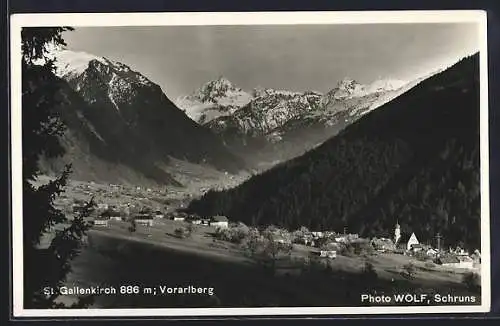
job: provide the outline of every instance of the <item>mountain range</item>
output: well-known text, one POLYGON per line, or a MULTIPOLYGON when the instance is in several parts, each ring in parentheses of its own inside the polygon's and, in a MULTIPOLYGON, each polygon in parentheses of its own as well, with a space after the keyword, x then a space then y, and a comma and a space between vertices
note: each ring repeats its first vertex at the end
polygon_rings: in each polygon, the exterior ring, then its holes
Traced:
POLYGON ((305 154, 277 165, 234 188, 228 190, 207 192, 201 199, 192 202, 187 211, 206 216, 217 214, 226 215, 232 220, 259 226, 272 224, 290 229, 305 226, 314 230, 348 230, 364 236, 392 236, 394 225, 399 222, 403 233, 415 233, 421 242, 435 245, 435 234, 442 234, 444 244, 457 244, 471 248, 480 248, 480 180, 479 131, 479 54, 461 60, 451 67, 425 80, 395 99, 368 113, 345 128, 341 132, 305 154))
POLYGON ((193 120, 210 129, 222 137, 226 145, 248 162, 250 166, 271 166, 277 162, 285 161, 303 153, 333 136, 340 130, 370 111, 400 95, 416 85, 424 78, 408 82, 397 80, 378 80, 368 85, 364 85, 348 78, 339 81, 335 87, 325 94, 315 91, 295 92, 284 90, 257 88, 248 93, 236 86, 223 76, 207 83, 189 95, 178 98, 176 102, 193 120))
POLYGON ((244 162, 232 153, 213 132, 190 119, 164 94, 161 88, 140 73, 121 63, 89 54, 61 49, 52 49, 50 53, 55 60, 55 74, 59 79, 60 95, 63 100, 58 109, 67 129, 62 140, 66 150, 66 156, 61 160, 41 162, 49 172, 59 167, 63 163, 72 162, 75 178, 85 180, 140 183, 151 182, 162 184, 179 184, 169 172, 169 161, 173 158, 207 166, 224 171, 236 172, 244 168, 244 162))

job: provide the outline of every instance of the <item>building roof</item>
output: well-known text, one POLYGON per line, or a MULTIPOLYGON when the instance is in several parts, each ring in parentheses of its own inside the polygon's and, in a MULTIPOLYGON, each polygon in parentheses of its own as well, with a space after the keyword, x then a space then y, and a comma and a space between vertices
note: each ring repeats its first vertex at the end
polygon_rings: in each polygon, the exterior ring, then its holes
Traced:
POLYGON ((228 222, 228 221, 227 217, 223 216, 213 216, 211 220, 215 222, 228 222))
POLYGON ((146 220, 153 219, 153 217, 151 215, 147 214, 138 214, 134 216, 134 219, 139 220, 146 220))
MULTIPOLYGON (((405 232, 401 232, 400 237, 397 244, 400 245, 400 244, 404 244, 406 245, 414 233, 415 232, 408 232, 410 233, 405 232)), ((415 234, 415 238, 417 239, 418 242, 418 239, 415 234)))
POLYGON ((112 216, 120 216, 120 212, 116 211, 112 209, 108 209, 101 213, 102 214, 100 215, 104 217, 109 216, 107 217, 112 216))

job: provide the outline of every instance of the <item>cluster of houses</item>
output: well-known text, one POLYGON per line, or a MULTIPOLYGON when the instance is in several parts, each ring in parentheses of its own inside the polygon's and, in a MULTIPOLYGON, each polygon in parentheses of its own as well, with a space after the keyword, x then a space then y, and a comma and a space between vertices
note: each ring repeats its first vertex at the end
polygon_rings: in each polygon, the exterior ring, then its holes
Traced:
MULTIPOLYGON (((466 269, 473 269, 480 260, 480 253, 477 249, 472 255, 461 248, 443 250, 420 242, 415 233, 402 234, 400 226, 397 222, 394 231, 394 239, 384 238, 372 238, 369 242, 373 249, 381 253, 388 252, 402 254, 410 256, 418 256, 422 257, 426 260, 430 260, 439 265, 446 267, 466 269)), ((339 251, 347 244, 354 244, 369 241, 359 237, 358 234, 338 234, 333 231, 321 231, 316 232, 304 232, 299 239, 295 239, 294 242, 318 248, 311 253, 324 258, 336 258, 339 251)))
MULTIPOLYGON (((95 206, 93 224, 97 226, 105 227, 109 226, 109 221, 129 221, 133 220, 136 224, 151 227, 155 224, 155 220, 166 218, 173 221, 180 222, 187 222, 196 225, 200 225, 211 226, 219 228, 229 228, 229 220, 224 216, 214 216, 210 218, 203 218, 193 215, 189 215, 185 213, 173 213, 165 214, 160 210, 155 210, 155 211, 145 208, 134 214, 130 214, 130 205, 124 210, 120 211, 117 207, 103 203, 97 203, 95 206)), ((78 203, 73 204, 73 211, 76 212, 81 211, 84 207, 83 203, 78 202, 78 203)))
MULTIPOLYGON (((480 253, 477 249, 472 255, 460 248, 444 250, 420 243, 415 233, 403 234, 397 222, 394 231, 394 239, 384 238, 373 238, 368 242, 376 251, 396 253, 413 256, 419 255, 431 260, 437 264, 445 267, 473 269, 480 260, 480 253)), ((97 216, 94 220, 94 226, 108 226, 109 221, 116 221, 133 220, 137 224, 152 227, 157 219, 166 218, 173 221, 190 223, 194 225, 210 226, 218 228, 229 228, 229 222, 225 216, 214 216, 210 218, 205 218, 180 212, 165 214, 160 210, 153 211, 145 208, 130 218, 130 211, 128 210, 124 213, 113 206, 99 202, 96 206, 97 216)), ((311 253, 320 257, 332 259, 336 258, 339 251, 348 244, 354 244, 368 240, 360 238, 358 234, 340 234, 333 231, 314 231, 310 232, 303 232, 300 237, 292 240, 289 236, 280 233, 274 234, 273 241, 288 245, 293 242, 316 248, 311 253)), ((79 202, 73 205, 73 212, 79 212, 84 208, 83 204, 79 202)))

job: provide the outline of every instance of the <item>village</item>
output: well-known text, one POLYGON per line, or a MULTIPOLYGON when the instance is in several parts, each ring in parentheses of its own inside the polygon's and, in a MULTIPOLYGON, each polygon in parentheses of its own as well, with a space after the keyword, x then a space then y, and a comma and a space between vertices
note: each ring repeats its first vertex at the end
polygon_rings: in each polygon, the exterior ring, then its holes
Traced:
MULTIPOLYGON (((113 282, 115 273, 125 273, 131 280, 143 275, 148 277, 152 271, 135 270, 130 262, 139 260, 148 265, 148 259, 167 261, 173 257, 177 264, 184 264, 181 270, 173 270, 166 265, 156 264, 156 272, 160 278, 166 275, 182 278, 197 279, 196 269, 205 269, 219 273, 209 279, 223 288, 227 278, 252 278, 252 282, 266 284, 269 289, 264 296, 269 296, 276 291, 309 291, 311 300, 327 300, 333 295, 340 299, 355 287, 360 291, 373 288, 379 293, 394 293, 398 291, 432 291, 441 288, 466 295, 477 295, 480 290, 481 258, 479 250, 469 252, 461 247, 445 248, 439 233, 430 244, 420 239, 418 232, 405 232, 396 220, 390 236, 366 237, 346 228, 342 230, 310 230, 304 226, 291 231, 274 225, 254 227, 224 216, 199 216, 187 213, 185 209, 197 193, 174 188, 167 189, 93 183, 72 180, 57 201, 57 205, 69 218, 83 214, 90 227, 84 240, 83 254, 74 263, 74 271, 68 282, 101 284, 106 270, 114 270, 106 280, 113 282), (345 286, 324 287, 322 282, 342 282, 350 280, 345 286), (84 212, 89 202, 93 203, 90 211, 84 212), (188 266, 199 266, 192 271, 186 272, 188 266), (231 274, 234 267, 243 274, 231 274), (290 288, 291 279, 293 284, 303 284, 295 288, 290 288), (315 294, 319 291, 323 293, 319 298, 315 294)), ((253 287, 249 285, 245 291, 251 292, 253 287)), ((358 300, 353 296, 353 305, 358 300)))
MULTIPOLYGON (((138 227, 145 227, 149 230, 163 224, 167 221, 174 223, 174 235, 180 238, 188 238, 193 231, 193 227, 211 229, 215 239, 232 243, 244 244, 248 247, 249 239, 253 234, 256 242, 270 241, 280 245, 275 256, 279 257, 281 253, 289 253, 295 249, 299 248, 309 256, 327 260, 335 260, 338 256, 383 254, 401 255, 413 258, 419 261, 430 263, 443 267, 465 271, 466 270, 479 274, 479 269, 481 258, 480 251, 469 252, 459 247, 442 248, 440 235, 436 234, 436 242, 434 246, 426 243, 421 243, 415 233, 405 234, 401 232, 401 227, 396 221, 393 238, 377 237, 369 239, 363 238, 355 233, 348 233, 345 228, 343 232, 327 231, 311 231, 304 227, 294 231, 290 231, 271 226, 263 230, 249 227, 240 222, 231 222, 226 216, 213 216, 209 218, 203 218, 196 215, 188 214, 178 209, 169 209, 153 208, 143 205, 139 209, 138 205, 127 203, 119 205, 108 204, 103 202, 96 202, 90 220, 95 228, 104 229, 109 228, 110 223, 116 222, 127 223, 129 233, 135 232, 138 227)), ((77 213, 83 209, 85 202, 75 199, 72 208, 73 213, 77 213)), ((177 208, 185 207, 181 202, 177 208)))

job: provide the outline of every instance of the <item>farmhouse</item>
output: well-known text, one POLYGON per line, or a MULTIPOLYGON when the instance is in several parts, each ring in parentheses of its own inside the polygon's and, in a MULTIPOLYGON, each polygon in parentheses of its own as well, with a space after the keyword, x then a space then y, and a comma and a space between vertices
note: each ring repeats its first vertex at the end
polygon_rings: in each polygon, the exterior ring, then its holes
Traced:
POLYGON ((438 252, 438 251, 432 248, 431 248, 426 251, 426 255, 430 257, 433 257, 437 256, 438 252))
POLYGON ((298 241, 295 242, 306 245, 307 246, 314 246, 315 244, 315 242, 311 236, 306 235, 302 237, 296 240, 298 241))
POLYGON ((417 244, 412 244, 411 246, 411 250, 414 252, 418 252, 424 249, 423 245, 419 243, 415 243, 417 244))
POLYGON ((98 203, 97 206, 98 209, 102 209, 106 210, 109 209, 109 205, 105 203, 98 203))
POLYGON ((153 218, 151 215, 147 214, 137 214, 134 218, 134 220, 137 224, 142 225, 149 226, 153 226, 154 222, 153 218))
POLYGON ((83 212, 84 208, 84 206, 82 205, 77 204, 73 204, 72 207, 72 212, 74 213, 78 213, 83 212))
POLYGON ((181 216, 173 216, 173 221, 185 221, 185 217, 181 216))
POLYGON ((334 250, 321 250, 320 253, 320 257, 332 258, 332 259, 337 257, 337 252, 334 250))
POLYGON ((435 261, 436 264, 446 267, 453 267, 455 268, 459 266, 460 264, 460 260, 455 256, 444 256, 442 257, 438 257, 435 261))
POLYGON ((214 216, 210 221, 210 226, 214 226, 223 228, 227 228, 228 226, 228 219, 224 216, 214 216))
POLYGON ((314 238, 320 238, 324 236, 324 233, 320 231, 312 231, 311 233, 314 238))
POLYGON ((322 249, 324 250, 318 250, 312 251, 309 253, 313 256, 318 256, 321 258, 329 258, 333 259, 337 257, 337 251, 335 250, 328 250, 322 249))
POLYGON ((122 217, 121 219, 120 213, 116 211, 111 209, 108 209, 101 213, 101 218, 105 219, 121 221, 122 217))
POLYGON ((102 226, 107 227, 108 225, 108 220, 106 219, 95 219, 94 221, 94 225, 97 226, 102 226))
POLYGON ((372 245, 374 249, 382 252, 389 251, 393 251, 396 249, 395 245, 391 239, 381 238, 373 238, 371 241, 371 245, 372 245))
POLYGON ((336 242, 345 243, 356 241, 358 238, 359 240, 359 235, 357 234, 344 234, 346 235, 336 236, 335 239, 336 242))
POLYGON ((286 238, 281 235, 278 234, 274 236, 273 239, 274 242, 284 244, 290 244, 291 242, 290 240, 286 238))

